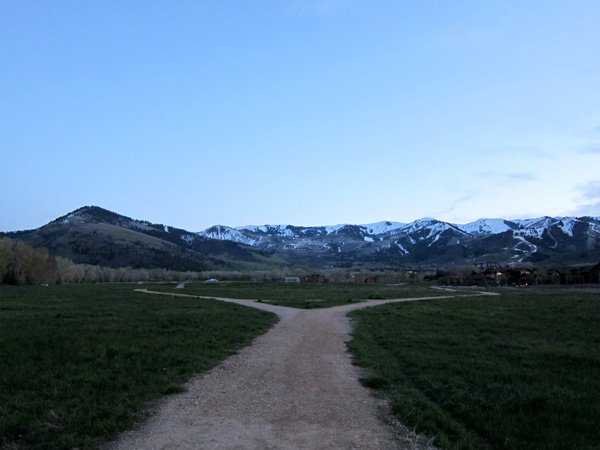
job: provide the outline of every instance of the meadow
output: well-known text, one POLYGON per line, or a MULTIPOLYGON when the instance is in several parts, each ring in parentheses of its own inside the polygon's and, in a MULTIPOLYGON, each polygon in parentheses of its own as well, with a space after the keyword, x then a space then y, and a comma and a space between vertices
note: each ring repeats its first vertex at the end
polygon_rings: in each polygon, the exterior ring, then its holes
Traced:
POLYGON ((432 437, 438 447, 450 449, 600 449, 600 290, 530 289, 500 289, 501 296, 465 298, 394 304, 354 311, 350 315, 357 325, 350 346, 356 364, 368 369, 362 384, 378 390, 390 399, 393 412, 406 424, 432 437))
POLYGON ((252 282, 221 282, 217 283, 193 282, 186 283, 184 289, 175 289, 175 285, 171 284, 154 285, 152 289, 164 292, 183 293, 192 295, 241 299, 251 299, 266 303, 303 309, 325 308, 350 303, 354 303, 368 300, 404 298, 447 295, 449 293, 431 289, 429 283, 392 284, 376 283, 314 283, 252 282))
MULTIPOLYGON (((214 300, 147 295, 133 291, 138 288, 203 296, 243 298, 298 308, 326 307, 372 299, 429 297, 449 294, 422 283, 393 285, 350 283, 300 284, 235 282, 231 283, 190 283, 177 290, 174 284, 107 284, 0 287, 0 449, 95 448, 146 417, 161 397, 183 391, 189 377, 212 367, 250 342, 277 322, 276 316, 250 308, 214 300)), ((462 297, 392 304, 351 312, 355 329, 349 345, 356 364, 364 368, 362 383, 390 399, 393 413, 404 423, 433 438, 436 445, 446 449, 597 449, 600 445, 600 309, 600 291, 532 288, 498 288, 499 296, 462 297)))
POLYGON ((152 296, 134 292, 135 284, 91 284, 87 285, 31 286, 0 286, 0 449, 91 449, 145 418, 159 397, 185 390, 184 384, 193 374, 210 369, 223 359, 250 343, 254 337, 266 331, 277 321, 276 316, 262 311, 216 301, 152 296))

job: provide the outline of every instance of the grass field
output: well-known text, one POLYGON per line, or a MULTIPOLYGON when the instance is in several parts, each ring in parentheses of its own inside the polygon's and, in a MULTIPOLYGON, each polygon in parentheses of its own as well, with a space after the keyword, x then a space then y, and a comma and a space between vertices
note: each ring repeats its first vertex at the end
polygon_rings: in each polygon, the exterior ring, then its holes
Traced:
POLYGON ((393 411, 404 423, 432 436, 439 447, 452 449, 600 449, 600 291, 522 289, 502 289, 500 297, 463 298, 396 304, 356 311, 350 314, 357 324, 354 337, 349 346, 355 357, 355 363, 368 369, 369 375, 362 380, 365 385, 380 390, 391 398, 393 411))
POLYGON ((267 303, 303 309, 323 308, 355 302, 378 299, 390 299, 414 297, 447 295, 447 292, 432 290, 429 283, 394 284, 396 285, 377 283, 370 284, 358 283, 310 283, 222 282, 216 283, 194 282, 186 284, 184 289, 175 289, 175 285, 171 284, 156 285, 151 289, 166 292, 183 293, 192 295, 241 299, 252 299, 267 303))
POLYGON ((275 323, 276 316, 257 310, 215 301, 152 296, 133 292, 135 285, 108 285, 97 284, 41 287, 0 287, 0 449, 84 449, 97 448, 101 443, 145 417, 154 400, 164 395, 182 391, 182 385, 192 374, 206 370, 244 346, 275 323))
MULTIPOLYGON (((362 383, 391 397, 393 412, 409 425, 436 438, 437 446, 453 449, 600 449, 600 291, 506 288, 498 298, 488 296, 393 304, 351 312, 357 328, 349 346, 357 363, 368 370, 362 383)), ((193 374, 208 369, 268 329, 276 320, 275 316, 253 309, 209 300, 153 296, 132 292, 139 285, 110 285, 97 284, 42 287, 0 287, 0 449, 93 448, 145 417, 156 398, 181 391, 183 383, 193 374)), ((361 300, 448 295, 425 284, 396 285, 370 284, 190 283, 178 290, 172 284, 145 284, 144 288, 195 295, 252 299, 299 308, 327 307, 361 300)))

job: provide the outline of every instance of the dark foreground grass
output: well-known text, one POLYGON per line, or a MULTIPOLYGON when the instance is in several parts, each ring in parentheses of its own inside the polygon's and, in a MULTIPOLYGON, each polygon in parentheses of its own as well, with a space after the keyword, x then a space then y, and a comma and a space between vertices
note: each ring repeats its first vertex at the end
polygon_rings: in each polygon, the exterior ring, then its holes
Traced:
POLYGON ((295 283, 273 282, 222 282, 216 283, 194 282, 186 284, 184 289, 175 289, 174 285, 159 285, 156 290, 202 296, 242 299, 249 299, 277 305, 304 309, 325 308, 355 302, 378 299, 389 299, 415 297, 448 295, 447 293, 430 289, 431 284, 427 283, 392 284, 374 283, 370 284, 358 283, 295 283))
POLYGON ((182 385, 192 374, 206 370, 244 346, 276 322, 276 316, 258 310, 209 300, 184 299, 133 293, 134 285, 72 285, 43 287, 16 287, 0 286, 0 449, 47 449, 96 448, 103 442, 145 417, 152 402, 161 396, 183 391, 182 385))
POLYGON ((350 348, 358 365, 368 368, 370 375, 363 380, 365 385, 382 390, 391 398, 393 411, 407 424, 436 438, 435 443, 444 448, 475 449, 600 449, 600 295, 599 291, 527 290, 504 289, 499 297, 466 298, 386 305, 350 313, 358 324, 350 348))

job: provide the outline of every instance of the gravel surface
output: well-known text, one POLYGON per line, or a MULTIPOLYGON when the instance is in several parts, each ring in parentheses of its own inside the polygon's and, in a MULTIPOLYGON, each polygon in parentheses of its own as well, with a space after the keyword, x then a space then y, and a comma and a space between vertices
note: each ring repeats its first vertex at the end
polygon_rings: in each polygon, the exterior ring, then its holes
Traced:
POLYGON ((379 300, 324 309, 302 310, 271 305, 248 300, 219 299, 274 312, 281 320, 269 331, 255 340, 252 345, 226 360, 213 370, 193 378, 186 386, 187 392, 168 397, 147 421, 134 430, 122 434, 112 445, 112 449, 142 450, 159 449, 404 449, 431 448, 424 441, 397 422, 387 418, 387 403, 359 384, 360 369, 354 366, 345 344, 350 338, 351 327, 346 314, 351 310, 396 301, 416 300, 379 300))

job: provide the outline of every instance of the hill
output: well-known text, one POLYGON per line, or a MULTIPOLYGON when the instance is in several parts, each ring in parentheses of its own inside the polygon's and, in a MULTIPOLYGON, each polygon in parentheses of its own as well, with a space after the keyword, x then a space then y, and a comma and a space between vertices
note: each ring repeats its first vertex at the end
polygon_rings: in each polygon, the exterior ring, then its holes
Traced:
POLYGON ((5 235, 15 240, 21 240, 35 247, 46 247, 51 254, 69 258, 76 262, 110 267, 157 268, 165 268, 181 271, 197 271, 223 269, 232 270, 257 269, 279 265, 283 262, 273 255, 251 247, 243 246, 234 242, 209 239, 181 229, 134 219, 94 206, 80 208, 37 229, 9 233, 5 235))

